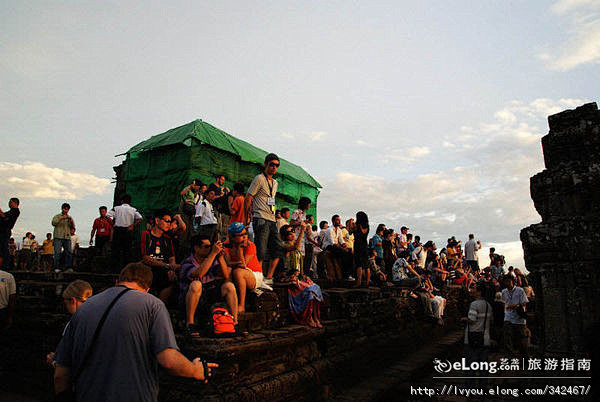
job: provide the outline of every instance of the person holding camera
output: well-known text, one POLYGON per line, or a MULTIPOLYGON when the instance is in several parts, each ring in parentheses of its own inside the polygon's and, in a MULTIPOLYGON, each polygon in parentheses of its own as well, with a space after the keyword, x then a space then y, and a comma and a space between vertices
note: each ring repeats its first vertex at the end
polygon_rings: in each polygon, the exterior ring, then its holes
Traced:
POLYGON ((502 299, 505 305, 504 322, 504 343, 506 352, 514 356, 518 356, 524 358, 528 356, 530 332, 526 325, 526 305, 529 301, 524 291, 521 287, 515 286, 513 276, 506 275, 504 281, 506 288, 502 290, 502 299))
POLYGON ((469 240, 465 244, 464 248, 467 265, 471 268, 471 270, 475 275, 480 269, 478 262, 478 257, 477 252, 482 248, 481 244, 479 240, 475 241, 474 234, 469 234, 469 240))
POLYGON ((51 222, 52 226, 54 226, 54 235, 53 233, 54 240, 53 244, 54 248, 54 272, 61 272, 59 267, 61 252, 63 249, 65 253, 65 269, 72 269, 71 229, 75 229, 75 224, 73 218, 69 216, 70 206, 68 203, 63 203, 61 207, 61 213, 54 216, 51 222))
POLYGON ((199 306, 206 307, 218 302, 224 300, 235 324, 237 324, 238 306, 238 300, 235 287, 231 280, 231 270, 227 265, 224 259, 223 244, 217 240, 213 245, 207 235, 197 235, 191 238, 192 254, 182 262, 179 274, 179 307, 185 311, 187 335, 193 338, 199 337, 201 329, 195 322, 195 316, 199 306))

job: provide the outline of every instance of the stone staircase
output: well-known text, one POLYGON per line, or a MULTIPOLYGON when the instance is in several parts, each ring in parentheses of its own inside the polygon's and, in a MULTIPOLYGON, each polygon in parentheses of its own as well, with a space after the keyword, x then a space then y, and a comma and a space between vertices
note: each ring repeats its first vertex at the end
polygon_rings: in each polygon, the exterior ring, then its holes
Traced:
MULTIPOLYGON (((331 284, 320 282, 325 300, 322 311, 324 329, 315 329, 293 323, 288 310, 287 288, 277 286, 273 294, 257 297, 250 293, 246 312, 240 316, 240 329, 245 333, 235 338, 223 339, 206 338, 190 339, 183 335, 183 316, 179 310, 170 310, 180 349, 190 358, 199 356, 221 364, 214 378, 206 385, 192 380, 175 378, 161 372, 160 401, 220 400, 261 401, 280 401, 293 397, 300 400, 323 400, 342 395, 358 383, 399 362, 407 353, 416 351, 456 328, 454 319, 466 305, 468 296, 460 289, 449 289, 447 296, 446 325, 441 327, 423 319, 414 300, 408 297, 408 289, 394 287, 349 289, 346 282, 331 284)), ((13 272, 18 284, 18 302, 15 323, 3 342, 10 347, 0 365, 0 376, 5 384, 2 388, 24 392, 42 399, 51 399, 51 369, 44 364, 45 355, 55 348, 68 317, 64 309, 61 294, 65 286, 75 278, 89 281, 96 293, 114 285, 117 275, 95 272, 51 273, 23 272, 13 272)))

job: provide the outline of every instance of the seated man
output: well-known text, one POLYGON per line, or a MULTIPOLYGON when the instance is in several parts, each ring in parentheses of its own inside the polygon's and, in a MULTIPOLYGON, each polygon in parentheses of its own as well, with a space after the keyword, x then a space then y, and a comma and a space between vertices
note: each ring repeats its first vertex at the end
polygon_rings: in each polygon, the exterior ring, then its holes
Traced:
POLYGON ((232 277, 238 294, 238 312, 245 312, 245 303, 247 290, 253 290, 262 287, 267 287, 263 283, 264 278, 261 266, 256 255, 256 247, 254 243, 249 240, 246 229, 243 223, 235 222, 229 225, 228 230, 229 240, 225 242, 225 260, 228 266, 233 269, 232 277))
POLYGON ((186 325, 188 335, 192 337, 200 336, 199 329, 195 323, 195 315, 198 306, 209 306, 223 299, 226 303, 229 311, 232 315, 235 323, 237 323, 238 303, 235 287, 231 281, 231 270, 225 262, 222 243, 218 241, 212 245, 207 235, 195 235, 191 240, 192 254, 182 262, 179 274, 179 284, 180 288, 179 299, 179 307, 185 307, 186 325))
POLYGON ((419 275, 413 266, 414 263, 408 263, 404 258, 400 257, 394 263, 392 269, 392 282, 397 285, 403 287, 416 288, 421 285, 421 280, 419 275))
POLYGON ((347 246, 342 235, 341 218, 337 215, 332 216, 332 222, 333 226, 328 229, 323 239, 322 247, 325 251, 324 256, 327 266, 327 275, 329 280, 342 279, 342 271, 340 264, 343 266, 352 268, 353 262, 352 252, 347 246))
POLYGON ((179 269, 180 265, 175 263, 175 258, 174 251, 171 240, 164 235, 170 228, 172 222, 170 214, 166 210, 162 209, 156 212, 152 222, 152 228, 143 232, 141 236, 141 246, 142 262, 151 268, 153 273, 152 288, 152 292, 166 304, 174 290, 177 277, 176 273, 179 269))

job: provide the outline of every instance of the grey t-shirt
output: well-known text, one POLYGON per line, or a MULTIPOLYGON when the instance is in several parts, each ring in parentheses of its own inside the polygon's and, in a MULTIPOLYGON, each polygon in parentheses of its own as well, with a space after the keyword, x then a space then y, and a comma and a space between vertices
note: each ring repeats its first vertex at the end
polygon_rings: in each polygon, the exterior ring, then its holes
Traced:
POLYGON ((253 196, 253 217, 275 222, 276 220, 274 210, 267 203, 267 199, 271 197, 275 198, 278 186, 277 180, 273 179, 271 184, 268 182, 264 174, 261 173, 254 178, 249 187, 247 193, 253 196))
POLYGON ((88 299, 74 314, 58 346, 55 359, 59 365, 71 368, 72 372, 80 372, 76 385, 77 400, 94 401, 156 401, 158 393, 158 366, 156 355, 167 348, 178 349, 169 315, 163 302, 150 294, 134 290, 130 290, 119 299, 110 311, 102 328, 93 351, 83 371, 79 371, 83 357, 89 346, 99 320, 110 303, 125 287, 114 287, 88 299))

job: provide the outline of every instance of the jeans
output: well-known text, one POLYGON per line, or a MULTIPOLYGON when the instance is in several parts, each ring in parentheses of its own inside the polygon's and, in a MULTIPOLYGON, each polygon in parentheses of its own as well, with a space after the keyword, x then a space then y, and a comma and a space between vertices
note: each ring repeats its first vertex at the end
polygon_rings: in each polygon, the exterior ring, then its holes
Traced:
POLYGON ((61 249, 64 249, 65 255, 65 268, 71 268, 72 264, 72 260, 71 239, 63 239, 55 238, 53 242, 54 252, 54 269, 58 269, 60 265, 60 261, 61 249))

